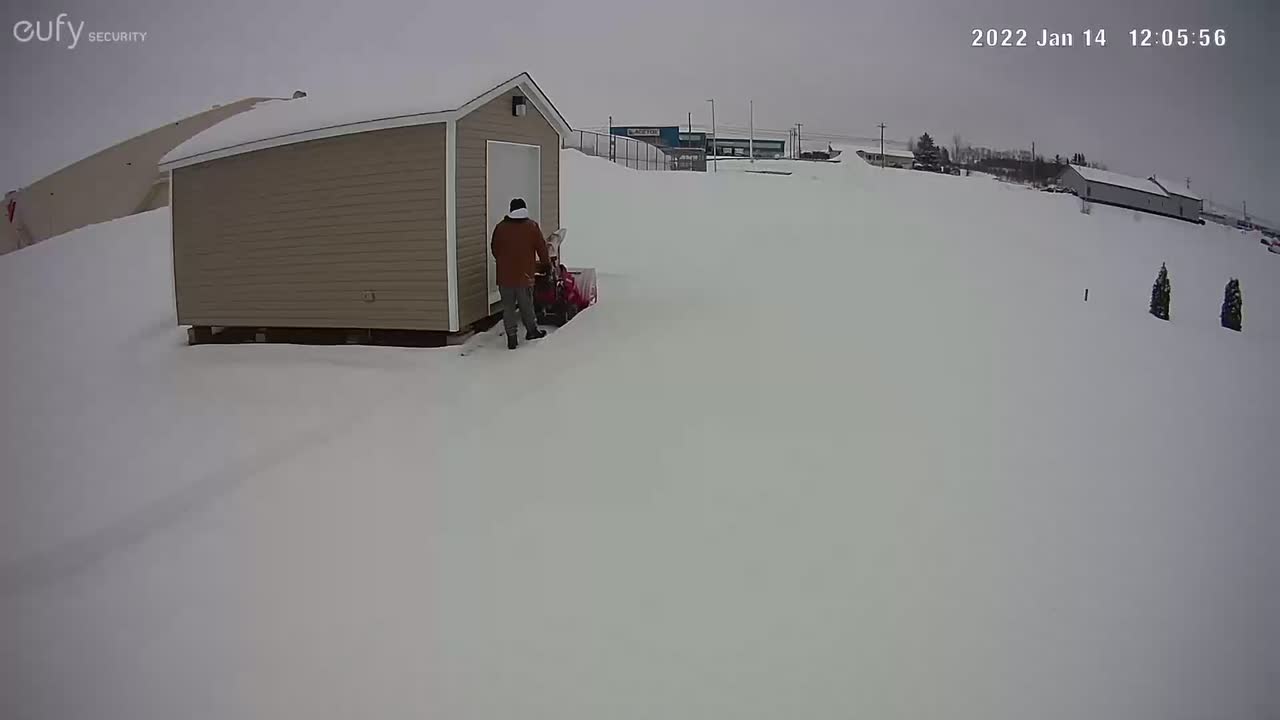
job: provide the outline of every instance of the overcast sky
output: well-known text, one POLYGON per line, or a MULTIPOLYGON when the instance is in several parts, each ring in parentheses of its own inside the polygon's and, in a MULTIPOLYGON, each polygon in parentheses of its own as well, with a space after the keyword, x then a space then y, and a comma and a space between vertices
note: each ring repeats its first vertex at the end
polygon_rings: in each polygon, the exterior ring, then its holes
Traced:
POLYGON ((574 127, 603 126, 611 114, 617 124, 682 124, 691 110, 697 125, 710 122, 706 98, 715 97, 718 122, 746 126, 748 98, 755 99, 757 127, 781 129, 802 121, 806 129, 872 137, 883 120, 890 138, 903 139, 927 131, 948 144, 954 132, 976 146, 1036 148, 1048 156, 1081 152, 1119 172, 1190 177, 1202 195, 1280 219, 1280 147, 1273 130, 1280 126, 1279 2, 1272 0, 873 0, 742 0, 732 3, 650 0, 643 2, 378 0, 335 4, 289 0, 39 0, 1 0, 4 33, 0 54, 7 84, 0 115, 6 138, 0 162, 0 191, 15 188, 110 144, 216 104, 251 95, 275 95, 341 81, 416 71, 426 77, 475 64, 530 71, 574 127), (122 44, 17 42, 14 23, 53 20, 61 11, 90 31, 146 31, 145 42, 122 44), (1226 48, 1133 48, 1131 28, 1225 28, 1226 48), (973 28, 1027 28, 1032 43, 1043 28, 1075 34, 1075 48, 971 48, 973 28), (1107 47, 1083 47, 1084 29, 1107 28, 1107 47))

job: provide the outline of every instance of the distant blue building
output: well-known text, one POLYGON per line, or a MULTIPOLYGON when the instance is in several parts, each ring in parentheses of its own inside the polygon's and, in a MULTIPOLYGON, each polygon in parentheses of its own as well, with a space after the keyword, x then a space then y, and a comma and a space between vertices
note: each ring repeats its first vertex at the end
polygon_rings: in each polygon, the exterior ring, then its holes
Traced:
POLYGON ((706 133, 681 131, 678 126, 615 126, 611 128, 612 135, 629 138, 647 143, 663 149, 666 155, 672 162, 672 169, 702 171, 706 171, 706 133))
POLYGON ((660 147, 681 147, 680 137, 681 133, 679 126, 616 126, 611 128, 611 134, 618 136, 628 137, 660 147))
POLYGON ((610 129, 613 135, 631 138, 664 148, 698 149, 713 155, 748 157, 752 148, 756 158, 784 158, 786 153, 786 141, 780 140, 756 138, 753 143, 749 138, 739 137, 715 137, 715 149, 711 148, 713 138, 705 131, 682 130, 677 126, 616 126, 610 129))

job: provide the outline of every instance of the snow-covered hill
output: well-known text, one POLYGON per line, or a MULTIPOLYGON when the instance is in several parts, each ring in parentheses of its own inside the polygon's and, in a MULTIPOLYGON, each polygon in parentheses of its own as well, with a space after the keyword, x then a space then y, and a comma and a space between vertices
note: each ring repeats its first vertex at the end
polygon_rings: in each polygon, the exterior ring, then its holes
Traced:
POLYGON ((1279 525, 1280 259, 1236 233, 1097 206, 1085 217, 1072 199, 984 180, 875 169, 863 164, 770 163, 793 176, 749 175, 730 162, 713 174, 638 173, 568 152, 563 163, 567 258, 601 270, 601 303, 547 339, 511 352, 271 346, 185 347, 174 320, 165 210, 75 232, 0 259, 0 716, 6 718, 617 718, 840 717, 1063 718, 1276 717, 1280 712, 1279 525), (1216 327, 1224 283, 1242 278, 1245 333, 1216 327), (1145 314, 1151 283, 1162 260, 1172 274, 1173 322, 1145 314))

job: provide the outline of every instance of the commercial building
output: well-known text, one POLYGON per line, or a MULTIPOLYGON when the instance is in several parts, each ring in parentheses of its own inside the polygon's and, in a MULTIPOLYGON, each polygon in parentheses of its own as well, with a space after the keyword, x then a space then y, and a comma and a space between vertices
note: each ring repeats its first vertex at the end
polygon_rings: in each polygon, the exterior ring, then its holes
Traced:
POLYGON ((671 163, 671 170, 706 171, 707 134, 703 132, 682 131, 678 126, 615 126, 610 129, 612 136, 625 137, 644 142, 660 148, 671 163))
POLYGON ((713 136, 705 131, 682 130, 677 126, 616 126, 609 129, 613 135, 632 138, 664 148, 680 148, 701 150, 708 154, 726 157, 749 157, 749 149, 754 147, 755 157, 759 159, 784 158, 786 153, 786 141, 756 138, 753 142, 750 138, 713 136))
POLYGON ((753 151, 756 159, 780 159, 786 156, 786 141, 757 138, 753 140, 749 138, 717 136, 708 140, 707 145, 708 152, 714 156, 727 157, 750 157, 753 151))
POLYGON ((1172 193, 1153 178, 1144 179, 1088 167, 1068 165, 1059 176, 1056 183, 1070 189, 1083 200, 1133 209, 1197 223, 1203 223, 1200 215, 1202 202, 1198 199, 1181 193, 1191 193, 1185 189, 1176 194, 1172 193))
POLYGON ((680 135, 680 128, 676 126, 617 126, 610 128, 611 134, 631 138, 665 148, 681 146, 680 135))
POLYGON ((706 131, 683 131, 679 133, 679 147, 700 149, 705 152, 709 135, 706 131))
POLYGON ((488 238, 513 197, 523 198, 546 234, 560 229, 560 151, 571 128, 529 75, 524 73, 503 81, 440 75, 433 88, 388 82, 380 91, 364 86, 261 105, 217 125, 170 152, 160 167, 170 176, 175 293, 178 324, 193 326, 195 336, 221 328, 314 328, 379 331, 457 331, 489 316, 499 296, 488 238))

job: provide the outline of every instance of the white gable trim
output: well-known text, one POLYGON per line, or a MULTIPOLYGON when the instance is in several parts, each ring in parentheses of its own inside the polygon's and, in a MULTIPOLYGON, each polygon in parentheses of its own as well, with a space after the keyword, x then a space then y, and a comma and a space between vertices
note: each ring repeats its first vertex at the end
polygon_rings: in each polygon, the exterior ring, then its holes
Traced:
POLYGON ((323 128, 273 137, 172 160, 159 166, 160 171, 171 170, 187 166, 270 148, 326 138, 392 128, 440 123, 451 121, 456 114, 452 111, 442 111, 377 119, 323 128))
POLYGON ((447 289, 449 318, 449 330, 455 332, 460 329, 459 306, 459 290, 457 274, 457 192, 456 184, 457 168, 457 119, 449 119, 446 124, 446 148, 445 169, 446 179, 445 192, 447 289))
POLYGON ((526 72, 521 74, 505 82, 463 105, 457 112, 457 120, 482 107, 495 99, 516 88, 520 89, 549 124, 563 137, 571 134, 572 130, 550 101, 526 72))
POLYGON ((521 73, 456 109, 375 119, 281 135, 179 158, 160 164, 159 169, 165 171, 265 149, 313 140, 384 129, 455 121, 515 88, 520 88, 542 116, 564 138, 573 132, 563 117, 537 85, 528 73, 521 73))
POLYGON ((171 271, 170 276, 172 280, 172 296, 171 300, 176 319, 178 315, 178 291, 176 253, 176 241, 174 215, 175 211, 174 204, 174 175, 170 169, 167 173, 168 181, 168 207, 170 218, 170 240, 169 244, 171 271))

